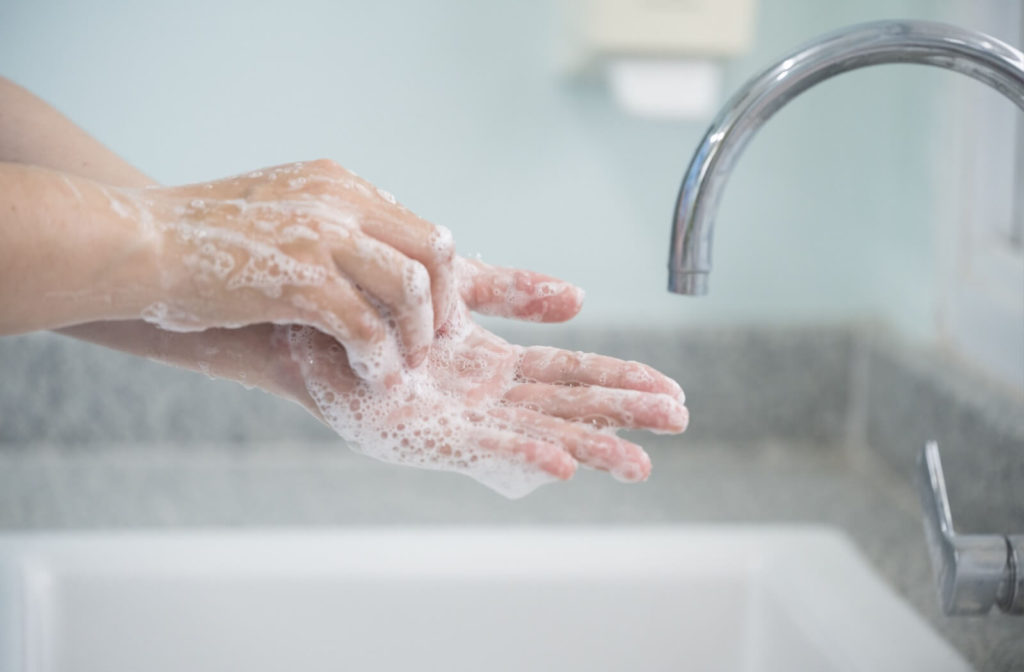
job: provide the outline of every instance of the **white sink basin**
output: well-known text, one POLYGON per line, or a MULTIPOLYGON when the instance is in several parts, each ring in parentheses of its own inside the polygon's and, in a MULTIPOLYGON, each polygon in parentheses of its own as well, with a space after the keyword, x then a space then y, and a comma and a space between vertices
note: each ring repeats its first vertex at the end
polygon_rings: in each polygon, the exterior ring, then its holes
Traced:
POLYGON ((0 535, 0 669, 4 672, 131 672, 431 670, 457 671, 732 670, 966 670, 970 667, 885 585, 842 534, 815 528, 667 528, 348 529, 344 530, 0 535))

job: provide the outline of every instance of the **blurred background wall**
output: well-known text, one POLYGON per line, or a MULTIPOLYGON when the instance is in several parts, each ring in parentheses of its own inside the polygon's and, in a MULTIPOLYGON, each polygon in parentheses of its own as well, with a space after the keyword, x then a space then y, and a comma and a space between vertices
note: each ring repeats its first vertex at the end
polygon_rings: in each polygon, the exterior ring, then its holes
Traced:
MULTIPOLYGON (((391 191, 416 212, 453 230, 460 250, 500 264, 534 268, 572 280, 589 291, 580 320, 584 325, 687 325, 828 323, 879 320, 918 340, 932 339, 940 306, 941 262, 937 206, 957 175, 946 167, 958 159, 943 137, 941 113, 951 103, 949 72, 908 66, 857 71, 816 87, 790 105, 763 129, 741 159, 724 197, 717 229, 712 294, 703 300, 671 296, 664 289, 671 214, 682 174, 709 120, 679 122, 635 119, 617 108, 600 81, 574 80, 559 72, 555 55, 564 36, 554 0, 333 2, 322 0, 139 3, 126 1, 10 0, 0 4, 0 71, 43 97, 141 169, 165 184, 201 181, 281 162, 329 156, 391 191)), ((759 3, 753 50, 726 64, 724 94, 791 48, 825 31, 855 22, 884 18, 962 19, 962 3, 926 0, 867 0, 855 3, 821 3, 814 0, 764 0, 759 3)))

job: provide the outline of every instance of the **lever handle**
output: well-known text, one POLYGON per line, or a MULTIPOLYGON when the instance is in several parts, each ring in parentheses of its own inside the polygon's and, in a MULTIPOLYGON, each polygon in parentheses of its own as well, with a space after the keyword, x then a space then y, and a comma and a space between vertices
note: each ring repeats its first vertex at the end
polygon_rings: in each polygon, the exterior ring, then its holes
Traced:
POLYGON ((917 484, 924 512, 925 533, 938 585, 939 595, 944 612, 948 615, 986 614, 996 604, 1005 613, 1024 614, 1024 535, 958 535, 954 528, 937 444, 933 441, 927 443, 919 455, 917 484))

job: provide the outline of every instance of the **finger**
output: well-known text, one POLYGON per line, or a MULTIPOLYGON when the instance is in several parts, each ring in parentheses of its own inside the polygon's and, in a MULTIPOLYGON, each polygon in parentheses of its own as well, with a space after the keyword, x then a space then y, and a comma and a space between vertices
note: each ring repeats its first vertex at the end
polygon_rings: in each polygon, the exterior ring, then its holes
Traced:
POLYGON ((460 293, 469 308, 483 314, 541 322, 562 322, 570 319, 578 313, 582 305, 584 294, 583 290, 571 284, 546 275, 529 271, 491 266, 481 261, 461 258, 455 259, 458 272, 460 293))
POLYGON ((388 338, 388 327, 380 313, 349 279, 335 276, 330 278, 324 286, 317 288, 302 288, 304 292, 291 295, 294 311, 284 320, 274 320, 280 322, 294 322, 314 327, 325 335, 340 342, 346 350, 348 364, 357 375, 365 380, 389 382, 399 377, 402 362, 393 340, 388 338))
POLYGON ((671 396, 630 390, 582 386, 578 387, 537 383, 528 383, 515 386, 504 395, 507 401, 550 415, 576 421, 593 423, 603 427, 609 425, 635 429, 644 429, 664 433, 679 433, 685 430, 688 420, 688 409, 671 396))
POLYGON ((395 321, 409 365, 415 367, 425 361, 434 333, 434 319, 429 276, 422 264, 406 256, 396 249, 358 231, 352 231, 343 236, 335 233, 331 248, 332 256, 339 269, 344 275, 386 307, 395 321))
POLYGON ((429 274, 434 319, 433 328, 438 329, 448 320, 457 297, 453 261, 455 254, 454 240, 451 233, 446 227, 434 225, 404 210, 399 211, 395 205, 385 204, 386 209, 370 208, 370 215, 363 219, 361 228, 364 232, 423 265, 429 274))
POLYGON ((504 430, 488 429, 478 431, 473 437, 477 444, 488 451, 509 456, 518 456, 526 462, 561 480, 568 480, 575 472, 577 464, 573 457, 557 444, 542 440, 525 436, 517 432, 504 430))
POLYGON ((646 480, 650 474, 651 466, 650 459, 640 446, 611 434, 596 430, 593 426, 576 423, 525 408, 506 407, 494 409, 491 413, 492 417, 504 422, 528 435, 546 437, 549 441, 561 443, 572 456, 581 463, 593 468, 609 472, 617 479, 627 482, 636 482, 646 480))
POLYGON ((525 380, 546 383, 580 384, 664 394, 674 397, 681 403, 685 402, 685 395, 678 383, 649 366, 638 362, 621 360, 611 357, 590 353, 575 352, 544 346, 532 346, 524 349, 519 368, 520 376, 525 380))

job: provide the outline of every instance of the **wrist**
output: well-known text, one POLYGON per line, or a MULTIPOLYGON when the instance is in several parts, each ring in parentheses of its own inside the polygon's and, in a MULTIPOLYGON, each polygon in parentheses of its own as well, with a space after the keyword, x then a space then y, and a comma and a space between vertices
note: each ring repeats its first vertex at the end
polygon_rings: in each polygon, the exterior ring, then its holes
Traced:
POLYGON ((136 318, 156 291, 153 272, 160 245, 143 203, 136 203, 129 193, 88 180, 34 166, 0 163, 0 307, 0 334, 55 328, 99 320, 136 318))
POLYGON ((163 271, 164 239, 152 200, 146 197, 142 190, 117 188, 97 185, 100 207, 104 208, 107 222, 106 242, 99 248, 106 251, 106 259, 95 279, 95 287, 107 289, 113 314, 104 316, 105 319, 137 319, 166 297, 166 283, 163 271))

